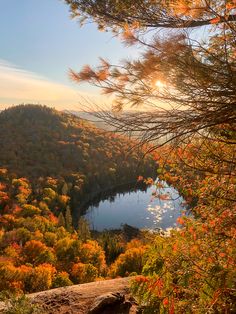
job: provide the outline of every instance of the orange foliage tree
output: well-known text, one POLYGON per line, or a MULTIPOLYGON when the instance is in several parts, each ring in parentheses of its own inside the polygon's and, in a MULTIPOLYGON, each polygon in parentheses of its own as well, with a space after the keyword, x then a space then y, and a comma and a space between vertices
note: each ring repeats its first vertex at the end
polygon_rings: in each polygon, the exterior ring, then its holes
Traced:
POLYGON ((120 254, 116 260, 110 267, 109 271, 109 275, 114 278, 114 277, 121 276, 127 276, 133 273, 140 274, 145 263, 145 254, 148 248, 148 246, 147 245, 143 245, 140 241, 131 241, 131 242, 127 244, 126 250, 124 253, 120 254))

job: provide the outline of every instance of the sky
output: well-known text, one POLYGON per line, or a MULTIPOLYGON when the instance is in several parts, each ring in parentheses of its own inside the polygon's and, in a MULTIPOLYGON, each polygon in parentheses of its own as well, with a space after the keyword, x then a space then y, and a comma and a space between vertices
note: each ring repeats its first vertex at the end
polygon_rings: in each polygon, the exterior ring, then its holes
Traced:
POLYGON ((110 33, 98 31, 95 24, 88 24, 80 28, 77 21, 70 18, 69 7, 61 0, 0 0, 0 110, 9 106, 25 103, 44 104, 60 109, 83 109, 83 99, 88 99, 99 103, 104 102, 110 103, 111 99, 100 96, 100 91, 87 84, 78 85, 70 81, 68 73, 69 69, 78 70, 85 64, 95 65, 99 63, 98 57, 106 58, 114 64, 126 57, 131 57, 137 54, 136 48, 126 48, 110 33))

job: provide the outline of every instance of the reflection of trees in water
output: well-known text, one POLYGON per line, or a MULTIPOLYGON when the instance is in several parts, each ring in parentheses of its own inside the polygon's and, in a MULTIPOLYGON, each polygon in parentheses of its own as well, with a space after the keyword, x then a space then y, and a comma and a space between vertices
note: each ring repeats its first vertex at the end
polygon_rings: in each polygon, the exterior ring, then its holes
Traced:
POLYGON ((103 191, 97 194, 84 205, 82 209, 83 215, 89 207, 92 206, 98 208, 101 201, 105 201, 107 200, 112 203, 115 201, 117 196, 124 196, 125 194, 140 191, 146 191, 148 187, 146 184, 140 183, 135 183, 134 187, 134 183, 130 184, 124 185, 103 191))

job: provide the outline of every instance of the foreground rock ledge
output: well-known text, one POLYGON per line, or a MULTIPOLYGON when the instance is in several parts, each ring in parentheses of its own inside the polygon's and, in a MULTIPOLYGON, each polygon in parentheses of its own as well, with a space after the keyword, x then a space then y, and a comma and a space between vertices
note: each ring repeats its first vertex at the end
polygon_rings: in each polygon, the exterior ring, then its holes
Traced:
MULTIPOLYGON (((97 314, 131 314, 138 313, 134 300, 131 298, 129 290, 129 284, 130 278, 121 278, 117 279, 100 281, 66 287, 35 293, 28 295, 32 300, 33 303, 41 304, 45 313, 50 314, 90 314, 88 313, 97 314)), ((0 306, 0 313, 3 313, 4 305, 0 306)))

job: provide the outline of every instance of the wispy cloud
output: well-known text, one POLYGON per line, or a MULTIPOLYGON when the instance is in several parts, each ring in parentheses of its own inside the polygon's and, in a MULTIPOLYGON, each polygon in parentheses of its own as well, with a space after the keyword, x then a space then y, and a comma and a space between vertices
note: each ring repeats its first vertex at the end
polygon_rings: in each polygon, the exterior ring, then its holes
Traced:
POLYGON ((0 108, 2 109, 12 105, 15 105, 25 103, 49 105, 58 109, 79 109, 85 98, 91 98, 91 94, 85 93, 69 87, 65 85, 51 81, 36 74, 19 68, 5 61, 0 59, 0 108))

